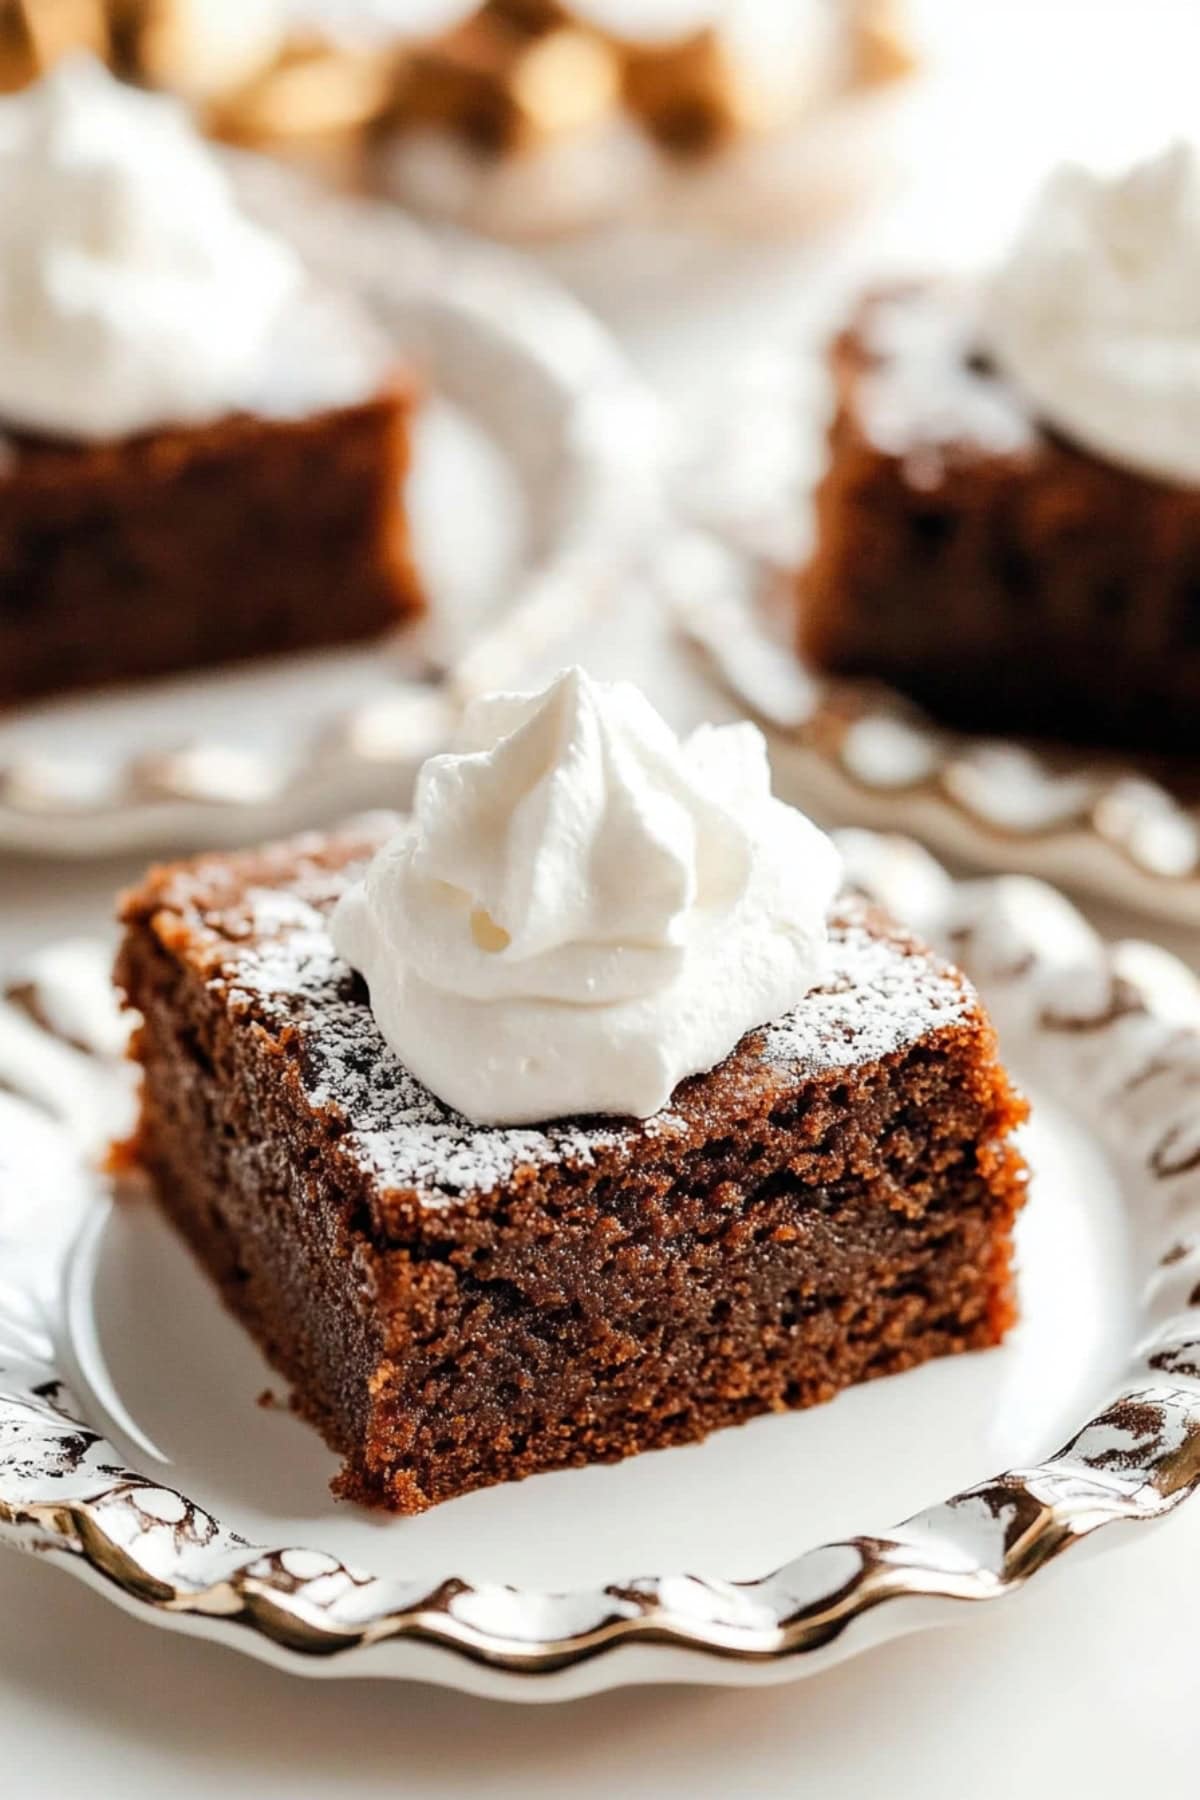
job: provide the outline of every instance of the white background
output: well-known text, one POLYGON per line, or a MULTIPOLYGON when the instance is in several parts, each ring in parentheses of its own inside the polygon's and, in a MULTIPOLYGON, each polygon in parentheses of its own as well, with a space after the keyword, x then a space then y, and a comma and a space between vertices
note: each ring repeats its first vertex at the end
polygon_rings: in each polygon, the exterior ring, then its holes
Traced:
MULTIPOLYGON (((298 1682, 218 1649, 170 1638, 124 1618, 93 1593, 30 1561, 0 1557, 0 1793, 24 1796, 385 1795, 806 1794, 825 1800, 1031 1796, 1192 1796, 1200 1766, 1200 1668, 1194 1623, 1200 1592, 1200 1504, 1160 1530, 952 1630, 893 1646, 813 1681, 755 1693, 694 1690, 620 1692, 562 1708, 512 1708, 425 1689, 298 1682)), ((648 246, 633 239, 553 253, 552 264, 622 329, 641 363, 671 395, 696 404, 717 380, 738 376, 811 309, 813 289, 835 291, 869 242, 891 261, 977 260, 1003 237, 1023 194, 1051 154, 1067 149, 1111 159, 1197 125, 1200 7, 1188 0, 926 0, 919 9, 937 33, 938 66, 896 140, 870 222, 834 246, 648 246)), ((4 949, 97 924, 127 868, 117 864, 77 872, 7 865, 0 873, 4 949)))

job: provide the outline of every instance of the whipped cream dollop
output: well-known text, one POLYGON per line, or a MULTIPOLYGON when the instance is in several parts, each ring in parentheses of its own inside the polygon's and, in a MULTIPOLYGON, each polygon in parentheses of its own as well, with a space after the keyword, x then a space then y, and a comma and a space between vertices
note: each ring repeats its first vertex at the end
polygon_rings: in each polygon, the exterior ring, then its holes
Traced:
POLYGON ((1111 179, 1077 166, 1065 166, 1049 177, 1004 264, 990 282, 984 299, 983 333, 998 362, 1040 416, 1085 449, 1137 472, 1180 484, 1200 484, 1200 155, 1184 143, 1111 179))
POLYGON ((37 85, 0 102, 0 419, 22 429, 75 439, 104 440, 166 425, 205 422, 249 404, 280 319, 303 288, 303 268, 293 251, 240 213, 225 174, 177 102, 125 87, 89 58, 65 60, 37 85))
POLYGON ((789 1012, 829 974, 827 914, 840 882, 840 861, 831 841, 804 816, 771 796, 764 740, 751 724, 701 728, 681 742, 636 687, 601 683, 574 667, 537 694, 500 694, 469 707, 455 752, 430 758, 418 777, 412 817, 342 898, 331 919, 334 947, 366 979, 378 1028, 402 1061, 438 1098, 478 1124, 521 1124, 589 1114, 648 1116, 665 1106, 680 1080, 721 1062, 747 1031, 789 1012))

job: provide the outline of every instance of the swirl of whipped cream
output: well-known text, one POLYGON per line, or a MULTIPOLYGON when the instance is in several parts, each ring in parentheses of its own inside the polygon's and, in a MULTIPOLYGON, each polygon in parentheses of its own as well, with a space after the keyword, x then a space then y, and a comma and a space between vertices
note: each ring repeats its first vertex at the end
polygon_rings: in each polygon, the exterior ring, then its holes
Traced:
POLYGON ((303 268, 294 253, 239 213, 225 175, 177 102, 141 93, 116 81, 97 63, 83 58, 66 60, 36 86, 0 102, 0 420, 17 428, 74 439, 104 440, 170 424, 202 423, 246 405, 280 317, 303 287, 303 268))
POLYGON ((332 933, 337 952, 365 977, 379 1030, 404 1063, 443 1101, 477 1123, 522 1124, 587 1113, 648 1116, 664 1106, 681 1079, 719 1063, 746 1032, 794 1008, 828 973, 827 911, 839 884, 840 862, 831 841, 801 814, 771 797, 764 741, 753 725, 702 727, 681 743, 636 687, 596 682, 574 667, 537 695, 493 695, 469 707, 456 752, 428 760, 418 778, 412 819, 380 852, 333 912, 332 933))
POLYGON ((1200 156, 1183 143, 1111 180, 1077 166, 1065 166, 1050 176, 1005 262, 989 284, 984 301, 983 330, 996 359, 1039 416, 1086 450, 1147 476, 1182 484, 1200 484, 1200 156))

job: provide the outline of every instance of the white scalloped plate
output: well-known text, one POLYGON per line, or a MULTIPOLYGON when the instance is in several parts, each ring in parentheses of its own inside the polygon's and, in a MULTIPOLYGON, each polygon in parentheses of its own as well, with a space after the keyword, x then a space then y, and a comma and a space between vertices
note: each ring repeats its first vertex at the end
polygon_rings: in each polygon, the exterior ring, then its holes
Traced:
POLYGON ((1180 770, 1180 790, 1121 757, 1034 746, 1019 740, 971 737, 940 728, 901 696, 877 684, 822 678, 801 665, 785 635, 795 613, 790 578, 761 568, 713 539, 698 534, 678 539, 657 561, 676 624, 741 713, 757 720, 767 737, 777 792, 821 819, 914 833, 943 855, 991 872, 1018 871, 1056 881, 1171 923, 1200 926, 1200 808, 1181 797, 1184 785, 1196 786, 1196 771, 1180 770))
POLYGON ((409 496, 419 565, 432 603, 429 622, 380 645, 292 657, 73 697, 0 713, 0 848, 82 857, 151 846, 230 843, 378 803, 395 803, 416 766, 445 741, 465 694, 504 683, 545 642, 566 634, 629 574, 659 513, 656 406, 607 334, 568 294, 511 252, 419 226, 390 207, 327 194, 298 174, 248 156, 229 159, 248 209, 291 239, 325 280, 354 288, 425 378, 431 400, 418 424, 409 496))
POLYGON ((1152 946, 1107 947, 1054 891, 1020 878, 955 885, 911 844, 850 833, 845 841, 854 880, 954 947, 990 1002, 1008 1057, 1034 1097, 1033 1194, 1020 1232, 1022 1323, 1003 1350, 950 1360, 848 1393, 830 1406, 721 1433, 702 1445, 476 1493, 404 1522, 334 1504, 327 1491, 334 1464, 313 1434, 278 1405, 255 1405, 278 1384, 145 1200, 127 1195, 114 1209, 105 1183, 87 1173, 80 1152, 120 1127, 131 1097, 94 950, 42 955, 0 1010, 0 1239, 0 1540, 60 1563, 148 1621, 198 1633, 307 1674, 419 1679, 510 1698, 553 1700, 630 1682, 687 1681, 739 1684, 796 1678, 892 1636, 968 1615, 975 1604, 1012 1595, 1076 1543, 1119 1544, 1128 1530, 1164 1518, 1200 1484, 1200 988, 1179 964, 1152 946))

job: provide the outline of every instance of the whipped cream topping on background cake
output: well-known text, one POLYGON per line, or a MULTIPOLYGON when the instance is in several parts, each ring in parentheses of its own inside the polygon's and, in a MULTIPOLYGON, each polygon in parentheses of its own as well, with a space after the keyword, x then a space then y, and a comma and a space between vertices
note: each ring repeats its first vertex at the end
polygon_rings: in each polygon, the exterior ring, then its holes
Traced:
POLYGON ((338 953, 365 977, 379 1030, 404 1063, 438 1098, 479 1124, 523 1124, 574 1115, 649 1116, 665 1106, 679 1081, 721 1062, 746 1032, 788 1013, 831 972, 826 919, 840 880, 840 861, 831 841, 803 815, 771 797, 764 741, 752 725, 703 727, 681 742, 634 686, 598 683, 571 668, 538 695, 492 695, 469 708, 455 752, 430 759, 418 778, 413 815, 338 904, 330 927, 338 953))
POLYGON ((1074 164, 1056 170, 1037 199, 1005 263, 987 287, 984 310, 985 339, 1007 373, 1043 419, 1083 447, 1117 464, 1158 479, 1189 485, 1200 483, 1200 154, 1181 142, 1159 156, 1109 180, 1074 164))
POLYGON ((137 91, 112 79, 98 63, 81 58, 65 61, 38 85, 0 103, 0 420, 19 429, 72 439, 104 440, 166 425, 203 423, 253 404, 263 381, 262 364, 275 354, 281 324, 302 300, 307 278, 296 254, 240 213, 226 175, 176 102, 137 91))

